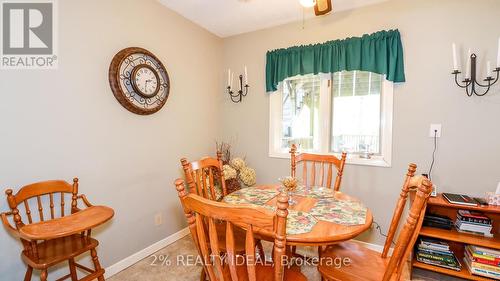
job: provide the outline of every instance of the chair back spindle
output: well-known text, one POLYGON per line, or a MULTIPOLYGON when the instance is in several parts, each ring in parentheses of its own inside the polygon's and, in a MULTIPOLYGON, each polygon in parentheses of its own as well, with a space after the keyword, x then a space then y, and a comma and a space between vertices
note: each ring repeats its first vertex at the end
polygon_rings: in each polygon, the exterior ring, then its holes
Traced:
POLYGON ((186 192, 183 179, 178 179, 175 183, 189 226, 190 231, 197 247, 209 279, 213 281, 226 281, 237 280, 243 270, 249 281, 257 281, 257 267, 258 257, 256 253, 256 230, 275 238, 273 257, 275 263, 274 270, 274 281, 283 281, 284 268, 281 262, 285 254, 286 240, 286 218, 288 214, 288 198, 285 193, 279 194, 276 213, 264 208, 256 207, 249 205, 232 205, 207 199, 192 192, 186 192), (246 231, 245 240, 245 251, 244 256, 236 256, 235 248, 234 230, 236 225, 246 231), (221 256, 221 247, 216 227, 220 223, 226 224, 225 242, 226 256, 221 256), (241 265, 241 258, 244 258, 245 263, 241 265))
POLYGON ((295 144, 292 144, 290 151, 291 157, 291 177, 297 177, 296 170, 299 163, 303 165, 302 172, 302 179, 305 186, 314 186, 318 185, 324 187, 332 188, 333 168, 337 169, 337 175, 333 187, 334 191, 339 191, 342 179, 347 154, 343 152, 340 159, 333 155, 323 155, 304 153, 297 155, 297 148, 295 144), (310 174, 308 174, 308 163, 310 163, 310 174), (317 165, 319 165, 319 174, 317 171, 317 165), (317 175, 318 177, 318 183, 317 180, 317 175))

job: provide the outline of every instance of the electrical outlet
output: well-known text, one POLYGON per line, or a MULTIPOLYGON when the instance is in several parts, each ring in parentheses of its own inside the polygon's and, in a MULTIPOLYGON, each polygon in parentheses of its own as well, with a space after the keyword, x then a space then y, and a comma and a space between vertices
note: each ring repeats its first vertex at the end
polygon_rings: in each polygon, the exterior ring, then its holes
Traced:
POLYGON ((431 124, 430 127, 429 133, 429 137, 430 137, 434 138, 435 136, 439 138, 441 137, 441 124, 431 124))
POLYGON ((158 226, 162 224, 163 222, 162 217, 162 213, 160 212, 156 214, 155 214, 154 218, 154 222, 156 226, 158 226))

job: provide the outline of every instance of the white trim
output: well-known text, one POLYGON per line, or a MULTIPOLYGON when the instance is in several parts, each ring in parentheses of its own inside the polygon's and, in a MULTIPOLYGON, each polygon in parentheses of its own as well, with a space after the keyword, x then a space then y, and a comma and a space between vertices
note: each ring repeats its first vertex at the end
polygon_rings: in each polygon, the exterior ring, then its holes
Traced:
POLYGON ((383 246, 376 244, 368 243, 363 241, 355 240, 351 240, 351 241, 361 245, 367 248, 381 253, 383 250, 383 246))
POLYGON ((161 249, 179 240, 189 234, 189 228, 187 227, 149 246, 144 249, 137 252, 110 266, 105 269, 105 279, 109 278, 123 270, 129 267, 143 259, 147 257, 161 249))

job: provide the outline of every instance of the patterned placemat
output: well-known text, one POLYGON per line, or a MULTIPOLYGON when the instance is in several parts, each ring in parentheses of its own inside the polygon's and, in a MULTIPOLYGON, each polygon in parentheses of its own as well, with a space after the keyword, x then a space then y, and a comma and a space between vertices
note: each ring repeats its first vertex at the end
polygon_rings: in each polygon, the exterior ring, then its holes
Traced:
POLYGON ((247 187, 234 192, 224 197, 223 201, 227 203, 234 204, 247 204, 264 205, 278 194, 278 191, 273 189, 261 189, 253 187, 247 187))
POLYGON ((328 188, 324 187, 315 187, 317 186, 311 187, 299 186, 295 192, 293 193, 296 195, 308 197, 317 199, 334 198, 335 193, 333 189, 328 188))
POLYGON ((340 200, 332 198, 322 199, 318 200, 314 207, 309 211, 316 219, 330 222, 345 225, 357 225, 366 223, 366 218, 367 208, 360 203, 356 201, 340 200))
MULTIPOLYGON (((308 212, 304 212, 292 210, 288 210, 287 222, 287 227, 286 231, 287 235, 293 235, 307 233, 311 231, 313 227, 317 224, 318 220, 308 212)), ((275 212, 277 207, 273 206, 265 205, 264 207, 275 212)))

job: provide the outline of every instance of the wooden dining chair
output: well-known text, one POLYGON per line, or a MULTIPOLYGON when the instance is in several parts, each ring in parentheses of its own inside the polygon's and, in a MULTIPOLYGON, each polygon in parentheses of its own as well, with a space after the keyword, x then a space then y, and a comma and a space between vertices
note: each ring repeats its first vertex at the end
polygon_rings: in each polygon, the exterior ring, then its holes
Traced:
POLYGON ((337 171, 337 175, 333 187, 335 191, 339 191, 340 187, 347 154, 344 151, 340 159, 333 155, 323 155, 304 153, 297 155, 297 148, 295 144, 292 144, 290 151, 291 157, 291 176, 296 178, 296 169, 298 164, 302 162, 303 169, 302 170, 302 176, 303 184, 307 186, 319 186, 332 188, 333 168, 334 166, 337 171), (308 163, 310 163, 310 178, 308 178, 308 163), (319 172, 317 171, 316 166, 319 165, 319 172), (315 180, 318 175, 319 177, 318 181, 315 180), (326 175, 326 182, 325 179, 325 173, 326 175))
MULTIPOLYGON (((78 179, 74 178, 72 185, 64 181, 57 180, 40 182, 22 187, 15 195, 11 189, 6 190, 7 200, 11 211, 0 214, 4 226, 10 234, 21 240, 24 248, 21 254, 21 258, 28 266, 24 280, 31 280, 33 269, 41 270, 40 281, 47 281, 47 268, 68 260, 70 273, 57 280, 64 280, 69 278, 73 281, 78 281, 76 269, 81 269, 90 273, 83 280, 104 280, 104 271, 99 262, 96 250, 99 242, 92 238, 90 229, 84 232, 68 236, 53 238, 45 237, 42 241, 27 239, 20 230, 27 225, 52 221, 56 222, 66 215, 79 213, 78 200, 80 200, 88 207, 93 206, 83 194, 78 194, 78 179), (75 257, 89 250, 95 270, 88 268, 75 262, 75 257), (71 202, 65 202, 65 195, 71 195, 71 202), (11 216, 15 226, 8 221, 11 216), (32 213, 30 206, 36 208, 32 213), (20 208, 24 208, 24 214, 22 214, 20 208), (48 206, 42 202, 48 202, 48 206)), ((44 226, 40 225, 41 231, 46 227, 45 231, 50 232, 48 224, 44 224, 44 226)), ((62 225, 56 224, 50 224, 53 228, 62 225)))
POLYGON ((189 191, 208 199, 219 201, 225 196, 227 195, 227 191, 222 169, 222 153, 217 151, 217 158, 205 157, 197 161, 190 162, 185 158, 180 159, 181 163, 189 189, 189 191), (221 188, 217 191, 217 184, 221 188))
POLYGON ((321 253, 320 262, 318 269, 323 279, 329 280, 342 281, 354 280, 359 281, 377 281, 400 280, 403 269, 405 264, 405 260, 408 256, 416 240, 418 231, 426 204, 432 189, 432 183, 426 178, 422 176, 414 176, 416 165, 410 164, 401 193, 396 206, 389 233, 385 243, 383 252, 381 253, 374 251, 353 242, 344 242, 329 247, 321 253), (392 255, 388 258, 388 253, 394 237, 407 199, 408 193, 411 189, 416 189, 415 199, 411 206, 409 214, 396 242, 392 255), (326 264, 322 261, 335 260, 349 258, 349 264, 341 266, 333 266, 330 264, 326 264))
POLYGON ((285 256, 286 236, 286 220, 288 213, 288 197, 284 192, 278 196, 276 213, 265 208, 248 205, 235 205, 209 200, 195 194, 186 192, 183 179, 178 179, 175 183, 189 226, 190 231, 202 260, 210 281, 276 281, 289 280, 306 281, 306 277, 299 271, 285 269, 283 261, 285 256), (255 234, 256 230, 274 238, 273 264, 265 263, 262 256, 257 256, 255 250, 255 234), (234 230, 236 226, 245 230, 245 253, 239 254, 235 248, 234 230), (226 226, 224 245, 222 245, 216 230, 216 224, 222 221, 226 226), (222 254, 221 247, 226 247, 226 254, 222 254), (208 229, 204 223, 208 221, 208 229))
MULTIPOLYGON (((222 154, 219 150, 217 153, 217 158, 205 157, 197 161, 189 162, 185 157, 180 160, 184 172, 187 184, 189 188, 189 192, 210 200, 218 201, 222 200, 227 193, 224 176, 222 172, 222 154), (221 188, 218 192, 216 184, 221 188)), ((241 253, 245 252, 245 232, 239 227, 234 228, 235 236, 234 234, 236 252, 241 253)), ((217 232, 221 241, 224 241, 226 230, 226 224, 216 224, 217 232)), ((264 256, 264 250, 260 238, 256 242, 256 246, 260 254, 264 256)), ((200 280, 205 280, 206 272, 204 269, 200 276, 200 280)), ((221 251, 225 251, 225 243, 222 243, 221 251)))

